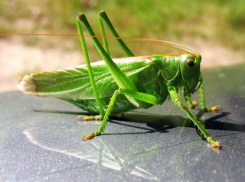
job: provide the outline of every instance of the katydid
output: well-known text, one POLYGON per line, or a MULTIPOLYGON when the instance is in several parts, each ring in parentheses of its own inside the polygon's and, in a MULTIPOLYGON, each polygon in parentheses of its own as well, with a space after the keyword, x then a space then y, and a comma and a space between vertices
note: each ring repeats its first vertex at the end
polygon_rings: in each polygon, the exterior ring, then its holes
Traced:
POLYGON ((186 54, 168 54, 136 57, 118 35, 105 12, 101 11, 99 15, 100 26, 103 39, 103 47, 98 40, 88 22, 84 14, 79 14, 76 20, 79 35, 86 63, 85 65, 78 66, 73 68, 51 72, 37 73, 24 76, 19 84, 19 88, 25 93, 40 96, 55 97, 72 103, 94 115, 99 114, 98 116, 88 116, 84 118, 86 120, 99 118, 103 120, 98 130, 89 134, 83 136, 83 140, 88 140, 103 133, 105 126, 110 114, 120 113, 139 108, 148 108, 157 104, 162 105, 168 96, 194 123, 208 142, 215 148, 221 148, 220 142, 216 141, 183 103, 177 91, 182 90, 190 108, 195 108, 197 102, 192 102, 190 98, 193 93, 199 90, 201 99, 201 108, 207 112, 216 111, 220 106, 218 105, 211 108, 206 107, 203 89, 202 76, 200 71, 201 55, 198 53, 180 45, 165 41, 153 41, 153 42, 183 51, 186 54), (113 35, 126 55, 126 58, 116 59, 111 59, 104 28, 104 23, 108 26, 113 35), (83 32, 82 25, 86 28, 95 46, 103 60, 95 63, 90 63, 90 61, 83 32))

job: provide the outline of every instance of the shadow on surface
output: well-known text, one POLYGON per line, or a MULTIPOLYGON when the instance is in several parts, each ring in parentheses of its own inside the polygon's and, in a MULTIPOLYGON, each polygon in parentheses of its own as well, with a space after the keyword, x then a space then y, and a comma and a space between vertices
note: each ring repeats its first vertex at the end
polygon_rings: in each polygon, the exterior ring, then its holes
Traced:
MULTIPOLYGON (((129 127, 137 128, 146 130, 150 130, 146 132, 134 133, 127 133, 130 134, 134 134, 158 132, 164 133, 168 132, 167 130, 172 128, 179 127, 194 127, 193 122, 189 119, 185 118, 181 116, 165 115, 167 116, 160 115, 141 112, 128 112, 120 114, 110 116, 111 119, 110 122, 129 127), (137 126, 127 123, 131 123, 132 122, 139 123, 143 123, 147 124, 148 127, 137 126), (125 122, 121 122, 119 121, 127 121, 125 122)), ((245 125, 241 124, 234 123, 234 121, 229 122, 217 121, 220 119, 224 118, 230 114, 231 113, 225 112, 221 112, 216 115, 210 118, 205 120, 205 128, 208 129, 221 130, 234 131, 245 132, 245 125)), ((46 110, 34 110, 35 112, 39 112, 54 113, 60 114, 83 115, 89 115, 89 113, 85 112, 72 112, 68 111, 46 110)), ((200 119, 205 113, 205 112, 201 110, 197 113, 196 117, 197 117, 199 121, 200 119)), ((122 134, 128 134, 126 133, 119 133, 122 134)), ((231 120, 227 118, 226 118, 226 120, 231 120)))

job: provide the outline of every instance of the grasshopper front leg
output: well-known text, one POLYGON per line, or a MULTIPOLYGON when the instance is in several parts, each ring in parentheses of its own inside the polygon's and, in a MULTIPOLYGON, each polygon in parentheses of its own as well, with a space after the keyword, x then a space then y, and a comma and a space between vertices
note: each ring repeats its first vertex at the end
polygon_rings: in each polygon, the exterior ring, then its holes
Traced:
POLYGON ((219 105, 214 106, 210 108, 206 107, 205 98, 203 87, 203 84, 202 75, 200 75, 199 82, 200 86, 199 91, 200 91, 201 107, 203 111, 208 112, 215 112, 219 109, 222 107, 219 105))
POLYGON ((197 101, 192 101, 190 97, 191 96, 186 95, 185 97, 190 108, 193 109, 198 105, 197 101))
POLYGON ((201 123, 201 122, 197 120, 195 116, 186 108, 177 92, 177 89, 174 87, 168 86, 168 90, 171 98, 174 103, 181 108, 181 110, 185 112, 185 113, 193 122, 198 128, 204 136, 207 141, 211 144, 213 148, 221 148, 220 142, 219 142, 212 138, 212 137, 209 133, 204 127, 201 123))
POLYGON ((219 109, 222 107, 219 105, 214 106, 210 108, 206 107, 205 98, 204 94, 203 85, 201 85, 199 91, 200 89, 200 93, 201 105, 202 110, 206 112, 215 112, 219 109))
MULTIPOLYGON (((200 88, 198 88, 200 92, 201 107, 203 111, 208 112, 215 112, 222 107, 219 105, 214 106, 210 108, 206 107, 205 98, 203 87, 203 82, 201 74, 200 76, 198 85, 200 85, 200 88)), ((196 108, 197 104, 198 105, 197 101, 192 101, 189 95, 185 94, 185 98, 190 108, 192 109, 196 108)))

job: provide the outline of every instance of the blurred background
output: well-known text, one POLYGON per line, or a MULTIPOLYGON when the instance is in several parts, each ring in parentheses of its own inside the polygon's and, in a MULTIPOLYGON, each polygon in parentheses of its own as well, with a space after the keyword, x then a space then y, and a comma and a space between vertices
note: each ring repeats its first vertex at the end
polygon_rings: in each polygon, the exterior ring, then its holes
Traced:
MULTIPOLYGON (((192 0, 187 1, 183 0, 174 1, 170 0, 133 0, 129 1, 115 0, 41 0, 0 0, 0 33, 43 33, 66 34, 77 34, 75 19, 78 13, 84 12, 96 33, 100 35, 98 17, 99 10, 105 10, 116 29, 121 37, 134 38, 144 38, 166 40, 180 44, 190 48, 200 53, 203 58, 202 65, 202 69, 217 69, 223 66, 229 66, 232 64, 244 64, 245 48, 245 0, 205 0, 200 1, 192 0)), ((17 89, 18 79, 22 76, 33 72, 50 71, 78 65, 84 63, 83 57, 78 37, 56 37, 34 36, 0 36, 0 92, 3 92, 17 89)), ((175 51, 160 47, 134 42, 126 42, 136 55, 148 55, 160 53, 172 53, 175 51)), ((112 53, 112 57, 122 57, 124 56, 119 47, 113 40, 109 40, 109 45, 112 53)), ((101 59, 90 40, 86 38, 91 60, 96 61, 101 59)), ((108 30, 106 35, 111 35, 108 30)))

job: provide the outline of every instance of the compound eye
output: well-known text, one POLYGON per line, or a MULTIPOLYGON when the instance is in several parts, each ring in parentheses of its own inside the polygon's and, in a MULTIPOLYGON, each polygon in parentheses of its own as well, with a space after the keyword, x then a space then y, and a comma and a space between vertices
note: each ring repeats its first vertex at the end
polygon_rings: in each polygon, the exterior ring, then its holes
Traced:
POLYGON ((190 58, 187 62, 188 67, 194 67, 194 61, 191 59, 190 58))

